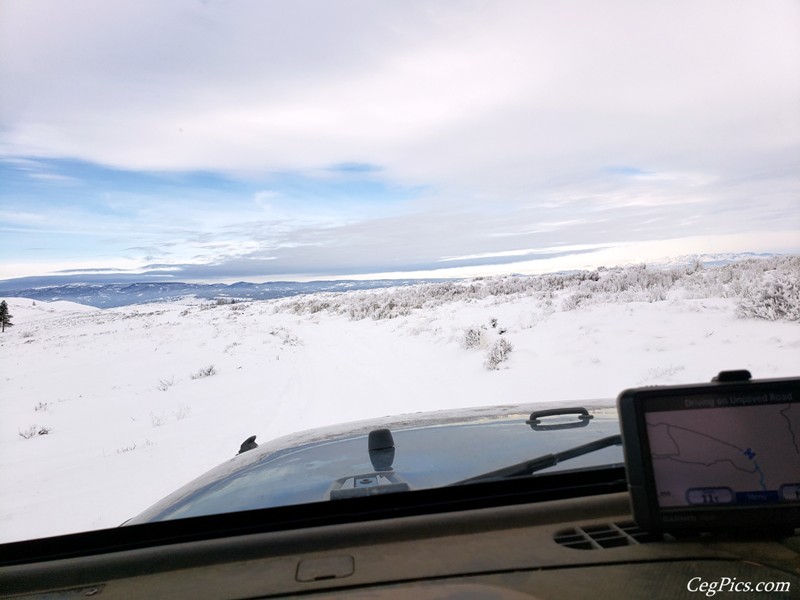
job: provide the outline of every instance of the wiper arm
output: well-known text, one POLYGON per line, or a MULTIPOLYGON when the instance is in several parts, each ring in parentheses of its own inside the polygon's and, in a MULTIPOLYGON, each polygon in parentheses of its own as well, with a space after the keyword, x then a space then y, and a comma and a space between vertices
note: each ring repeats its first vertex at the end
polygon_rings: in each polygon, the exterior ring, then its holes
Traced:
POLYGON ((548 454, 503 468, 449 484, 456 485, 529 475, 570 459, 582 456, 609 447, 622 444, 621 435, 617 434, 584 444, 553 454, 548 454))

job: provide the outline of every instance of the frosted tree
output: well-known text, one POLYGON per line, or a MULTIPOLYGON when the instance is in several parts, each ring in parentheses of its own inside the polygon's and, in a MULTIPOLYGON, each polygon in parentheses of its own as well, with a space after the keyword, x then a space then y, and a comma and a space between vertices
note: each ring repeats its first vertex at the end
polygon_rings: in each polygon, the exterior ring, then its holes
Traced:
POLYGON ((0 302, 0 331, 4 332, 7 325, 8 326, 12 326, 14 324, 10 321, 13 317, 8 311, 8 307, 7 302, 4 300, 0 302))

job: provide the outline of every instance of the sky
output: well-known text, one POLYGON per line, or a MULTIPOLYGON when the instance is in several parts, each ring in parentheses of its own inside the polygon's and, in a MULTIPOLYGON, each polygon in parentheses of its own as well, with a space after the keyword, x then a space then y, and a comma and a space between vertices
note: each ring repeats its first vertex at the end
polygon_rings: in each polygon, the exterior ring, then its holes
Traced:
POLYGON ((0 279, 56 275, 73 282, 92 274, 141 280, 220 281, 395 276, 456 276, 582 268, 709 252, 800 253, 800 2, 779 0, 627 1, 320 1, 0 0, 0 279))

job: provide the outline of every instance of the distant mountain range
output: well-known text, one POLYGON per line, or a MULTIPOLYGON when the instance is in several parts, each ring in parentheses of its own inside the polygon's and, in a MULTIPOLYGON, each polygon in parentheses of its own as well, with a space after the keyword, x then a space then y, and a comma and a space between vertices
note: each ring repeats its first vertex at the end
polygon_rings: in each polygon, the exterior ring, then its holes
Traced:
MULTIPOLYGON (((206 299, 232 299, 255 300, 279 298, 309 293, 375 289, 445 281, 445 279, 328 280, 304 282, 292 282, 284 281, 260 283, 239 282, 231 284, 210 284, 171 282, 144 282, 132 280, 135 275, 121 275, 124 282, 114 281, 111 275, 91 275, 79 276, 31 277, 0 281, 0 295, 8 297, 22 297, 43 301, 65 300, 100 308, 109 308, 143 303, 171 301, 187 297, 206 299)), ((725 253, 721 254, 699 254, 668 258, 648 263, 657 268, 672 268, 699 262, 706 266, 716 266, 744 260, 769 258, 777 255, 768 253, 725 253)))
POLYGON ((443 280, 406 279, 394 280, 284 282, 217 284, 200 284, 173 282, 163 282, 94 284, 74 283, 60 285, 7 290, 0 286, 0 295, 8 297, 22 297, 42 301, 64 300, 101 308, 107 308, 154 302, 166 302, 188 297, 204 299, 233 299, 252 300, 271 299, 318 292, 339 292, 351 290, 364 290, 398 286, 404 286, 443 280))

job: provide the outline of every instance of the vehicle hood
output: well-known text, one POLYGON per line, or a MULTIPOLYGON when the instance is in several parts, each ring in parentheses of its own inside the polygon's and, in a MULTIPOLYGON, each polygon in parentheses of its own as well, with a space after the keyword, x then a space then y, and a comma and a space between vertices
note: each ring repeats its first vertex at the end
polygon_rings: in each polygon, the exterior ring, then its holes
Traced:
MULTIPOLYGON (((562 406, 551 403, 509 405, 420 413, 362 421, 301 432, 275 439, 234 457, 179 489, 125 524, 132 524, 329 500, 337 482, 375 472, 368 450, 368 434, 377 429, 390 429, 394 442, 393 472, 413 490, 443 486, 514 464, 566 449, 619 433, 619 422, 614 400, 603 400, 562 406), (580 419, 576 414, 541 418, 536 424, 529 421, 533 411, 579 407, 587 409, 591 418, 580 419)), ((546 469, 542 473, 623 463, 622 450, 618 446, 604 449, 546 469)), ((233 449, 242 440, 231 440, 233 449)))

